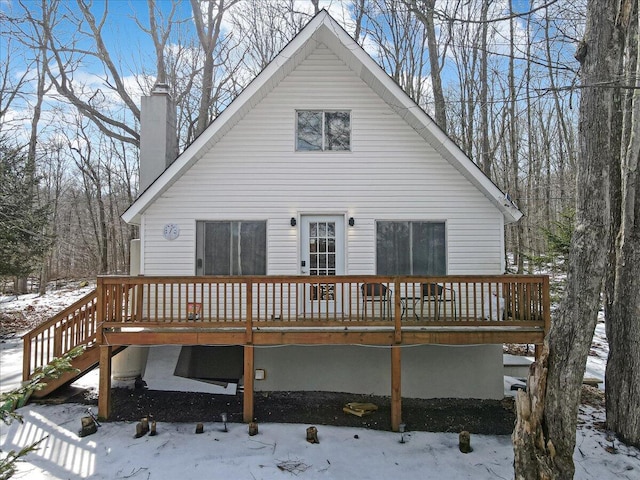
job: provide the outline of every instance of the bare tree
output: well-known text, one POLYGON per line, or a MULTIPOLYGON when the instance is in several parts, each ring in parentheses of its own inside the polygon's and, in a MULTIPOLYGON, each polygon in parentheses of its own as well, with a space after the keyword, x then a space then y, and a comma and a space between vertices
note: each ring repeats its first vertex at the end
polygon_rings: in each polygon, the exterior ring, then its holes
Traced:
POLYGON ((203 12, 200 0, 190 0, 193 12, 194 21, 197 33, 204 56, 204 60, 201 86, 202 90, 199 107, 197 114, 197 124, 195 134, 198 135, 205 130, 213 116, 211 110, 216 94, 216 90, 213 83, 216 64, 215 50, 226 46, 228 38, 223 38, 221 27, 223 18, 226 11, 240 0, 221 0, 206 2, 206 12, 203 12))
POLYGON ((478 162, 481 168, 487 176, 491 177, 491 173, 492 161, 490 151, 489 131, 488 126, 489 118, 488 89, 488 63, 489 59, 488 44, 488 31, 489 23, 487 22, 489 6, 492 0, 484 0, 481 2, 480 15, 481 26, 479 36, 480 43, 479 47, 480 63, 479 79, 480 87, 479 101, 480 111, 480 122, 479 126, 480 142, 479 158, 478 162))
POLYGON ((103 134, 138 146, 139 135, 135 128, 126 121, 121 120, 122 116, 111 114, 108 97, 102 92, 78 83, 74 75, 87 56, 99 61, 103 67, 102 84, 105 89, 116 95, 134 118, 139 119, 140 112, 136 102, 127 90, 122 76, 105 44, 103 37, 103 30, 108 18, 108 3, 104 2, 104 9, 100 18, 96 18, 89 4, 82 0, 76 0, 81 16, 58 0, 48 1, 42 0, 40 7, 40 18, 35 17, 28 5, 23 6, 29 19, 35 26, 41 25, 43 32, 42 41, 52 57, 52 64, 45 64, 49 78, 59 94, 63 96, 86 117, 96 124, 103 134), (58 33, 67 32, 73 28, 72 34, 81 38, 60 39, 58 33), (93 44, 93 48, 89 49, 78 47, 82 40, 90 40, 93 44))
MULTIPOLYGON (((286 44, 293 37, 302 29, 309 19, 308 15, 295 11, 293 3, 286 1, 275 2, 277 1, 266 2, 262 0, 246 0, 241 4, 242 8, 235 8, 230 11, 232 22, 240 39, 240 47, 244 52, 243 62, 246 69, 250 72, 251 76, 255 76, 262 71, 286 44)), ((244 79, 247 83, 251 78, 244 79)))
MULTIPOLYGON (((4 55, 0 60, 0 133, 5 133, 10 123, 6 117, 9 112, 21 98, 21 93, 26 83, 30 68, 25 68, 23 73, 18 78, 14 73, 16 68, 14 65, 17 59, 24 60, 20 51, 14 48, 13 42, 11 36, 14 32, 10 30, 5 31, 0 31, 0 35, 6 36, 7 40, 5 44, 4 55)), ((5 22, 0 22, 1 26, 5 22)))
POLYGON ((365 40, 362 34, 364 18, 366 13, 367 8, 366 4, 366 0, 354 0, 352 7, 354 12, 355 22, 355 27, 353 37, 360 45, 365 40))
POLYGON ((615 245, 615 255, 610 266, 609 282, 613 280, 613 285, 608 285, 607 293, 606 330, 609 347, 609 355, 607 360, 605 385, 607 420, 607 427, 615 432, 626 442, 640 447, 640 374, 640 325, 638 321, 640 306, 640 175, 638 168, 640 152, 640 64, 638 42, 638 4, 634 2, 618 13, 617 22, 627 32, 626 50, 622 65, 626 71, 623 77, 628 88, 625 99, 618 101, 615 105, 622 105, 623 117, 617 137, 620 141, 621 168, 613 171, 620 174, 620 184, 611 189, 611 205, 619 208, 619 216, 613 224, 618 227, 615 245))
MULTIPOLYGON (((440 54, 439 47, 436 36, 436 29, 434 20, 435 0, 412 0, 408 2, 411 9, 417 16, 424 26, 427 39, 430 69, 430 74, 434 104, 435 120, 442 130, 447 131, 446 109, 441 77, 441 72, 442 66, 440 62, 440 54)), ((443 49, 442 57, 446 56, 446 44, 443 49)))
POLYGON ((178 4, 177 2, 172 2, 170 11, 166 16, 166 21, 164 18, 163 11, 157 7, 155 0, 147 0, 149 23, 149 28, 145 27, 139 19, 135 19, 136 23, 140 29, 149 35, 152 39, 155 51, 156 63, 156 83, 166 84, 167 80, 167 71, 165 59, 167 45, 171 32, 175 17, 178 4))
MULTIPOLYGON (((42 108, 45 95, 48 89, 46 85, 46 79, 44 65, 46 62, 46 51, 43 47, 38 50, 37 68, 38 73, 36 85, 35 102, 33 110, 27 155, 26 173, 30 181, 29 200, 32 205, 37 202, 36 177, 37 163, 39 125, 42 114, 42 108)), ((47 274, 43 264, 40 274, 40 283, 39 290, 40 294, 44 294, 46 290, 47 274)), ((26 278, 19 280, 16 290, 21 293, 25 293, 27 289, 26 278)))
POLYGON ((58 235, 59 224, 62 213, 61 206, 65 194, 66 182, 65 175, 67 171, 65 145, 58 141, 50 140, 42 145, 43 151, 42 160, 39 166, 39 175, 42 179, 42 200, 50 206, 50 212, 47 235, 53 239, 53 243, 44 259, 43 264, 40 285, 41 292, 51 277, 60 277, 63 271, 60 264, 61 255, 59 250, 62 243, 68 241, 66 237, 62 242, 58 235))
POLYGON ((425 53, 427 42, 426 32, 422 24, 409 10, 403 0, 375 0, 370 11, 370 19, 371 29, 369 36, 375 43, 378 53, 379 61, 387 72, 417 104, 425 106, 428 101, 426 97, 426 81, 425 68, 428 61, 425 53))
MULTIPOLYGON (((19 98, 28 112, 29 120, 29 128, 24 168, 24 176, 26 181, 23 202, 25 212, 31 211, 38 206, 39 198, 37 172, 38 140, 41 126, 40 124, 44 99, 49 89, 46 82, 46 50, 41 43, 36 41, 38 47, 25 59, 30 65, 31 83, 35 83, 32 95, 27 98, 21 88, 26 87, 27 81, 27 72, 24 73, 12 90, 5 90, 9 84, 9 80, 3 79, 3 87, 0 93, 0 123, 12 104, 19 98)), ((29 45, 29 38, 41 39, 41 30, 37 29, 32 32, 24 31, 24 19, 15 17, 7 24, 13 29, 12 33, 23 47, 29 45)), ((27 293, 27 276, 17 277, 14 283, 14 290, 18 293, 27 293)), ((44 294, 44 286, 41 280, 40 290, 44 294)), ((12 77, 11 73, 7 70, 7 77, 12 77)), ((11 62, 7 61, 7 68, 11 62)), ((23 53, 29 52, 26 48, 23 53)))
POLYGON ((518 420, 513 436, 515 449, 515 470, 517 479, 551 478, 572 479, 575 469, 573 462, 580 389, 600 305, 600 297, 608 249, 608 228, 610 217, 608 194, 610 166, 619 160, 619 153, 611 151, 611 139, 619 134, 611 128, 617 124, 616 116, 620 114, 616 107, 614 88, 601 88, 618 77, 623 44, 617 20, 619 13, 618 6, 603 0, 591 0, 588 5, 586 34, 577 53, 581 66, 582 97, 580 107, 580 119, 581 123, 577 177, 579 187, 576 205, 576 227, 572 238, 566 292, 554 319, 548 339, 548 358, 543 354, 528 392, 519 393, 517 398, 518 420))
POLYGON ((104 274, 109 272, 108 232, 107 211, 104 192, 106 187, 104 167, 100 157, 100 144, 96 144, 93 140, 89 126, 78 117, 77 121, 75 135, 67 140, 68 149, 73 153, 73 158, 77 168, 82 173, 83 193, 86 207, 88 211, 93 231, 96 248, 96 256, 98 260, 98 272, 104 274))

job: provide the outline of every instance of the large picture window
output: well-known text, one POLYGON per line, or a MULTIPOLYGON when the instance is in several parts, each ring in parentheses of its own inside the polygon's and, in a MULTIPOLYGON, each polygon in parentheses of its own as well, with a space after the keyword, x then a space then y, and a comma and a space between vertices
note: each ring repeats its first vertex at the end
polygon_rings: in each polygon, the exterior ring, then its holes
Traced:
POLYGON ((378 221, 376 225, 376 263, 377 275, 446 275, 446 253, 445 224, 441 222, 378 221))
POLYGON ((196 227, 196 274, 201 275, 266 275, 266 221, 198 221, 196 227))
POLYGON ((351 127, 350 124, 350 112, 346 111, 333 111, 299 110, 297 114, 296 139, 296 150, 301 151, 310 151, 335 150, 339 151, 350 150, 351 127))

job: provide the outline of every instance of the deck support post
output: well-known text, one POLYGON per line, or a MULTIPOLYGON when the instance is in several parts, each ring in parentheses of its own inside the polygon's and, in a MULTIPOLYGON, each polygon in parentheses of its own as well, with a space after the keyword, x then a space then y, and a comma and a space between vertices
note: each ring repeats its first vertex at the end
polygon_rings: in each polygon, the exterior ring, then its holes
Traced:
POLYGON ((244 345, 244 378, 243 407, 243 421, 246 423, 251 423, 254 419, 254 345, 244 345))
POLYGON ((111 387, 112 351, 113 347, 109 345, 100 345, 99 382, 98 414, 98 418, 105 421, 109 418, 111 410, 111 387))
POLYGON ((399 427, 402 422, 401 393, 401 347, 397 345, 393 345, 391 348, 391 425, 392 431, 399 431, 399 427))

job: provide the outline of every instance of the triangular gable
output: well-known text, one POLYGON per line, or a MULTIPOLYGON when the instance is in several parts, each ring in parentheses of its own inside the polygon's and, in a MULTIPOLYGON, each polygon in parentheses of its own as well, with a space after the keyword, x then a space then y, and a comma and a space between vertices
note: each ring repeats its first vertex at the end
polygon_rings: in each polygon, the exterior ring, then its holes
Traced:
POLYGON ((212 123, 138 198, 121 217, 128 223, 139 224, 141 214, 210 149, 241 119, 264 98, 321 43, 326 45, 399 115, 455 168, 488 198, 503 214, 506 223, 512 223, 521 218, 522 214, 508 198, 437 125, 429 115, 412 100, 327 12, 323 10, 312 19, 298 34, 212 123))

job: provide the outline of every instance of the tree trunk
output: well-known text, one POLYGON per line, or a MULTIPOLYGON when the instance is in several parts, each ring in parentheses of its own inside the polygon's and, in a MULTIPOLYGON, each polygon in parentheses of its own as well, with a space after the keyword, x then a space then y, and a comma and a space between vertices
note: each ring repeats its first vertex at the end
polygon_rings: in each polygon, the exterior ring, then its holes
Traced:
MULTIPOLYGON (((510 52, 508 66, 509 102, 509 151, 510 167, 511 171, 509 176, 511 177, 508 186, 508 191, 516 204, 520 204, 520 193, 519 170, 520 165, 519 156, 519 121, 517 113, 517 93, 515 77, 515 23, 513 17, 510 21, 510 52)), ((523 228, 524 222, 517 222, 513 228, 514 239, 511 245, 518 274, 522 274, 524 270, 523 239, 523 228)), ((513 6, 511 0, 509 6, 510 13, 513 13, 513 6)))
POLYGON ((615 117, 614 88, 602 88, 617 76, 620 47, 618 32, 616 28, 617 9, 613 2, 602 0, 589 0, 585 36, 577 57, 581 63, 582 97, 580 107, 579 156, 577 179, 576 223, 571 245, 566 290, 548 337, 549 346, 548 369, 541 429, 543 439, 516 437, 515 472, 518 479, 536 479, 545 478, 572 479, 575 471, 573 460, 578 410, 582 380, 600 305, 600 297, 608 249, 609 201, 609 167, 619 158, 617 152, 611 152, 612 125, 615 117), (520 455, 524 444, 527 451, 535 452, 535 456, 520 455), (534 459, 524 463, 523 458, 534 459))
POLYGON ((426 0, 426 8, 423 15, 418 15, 425 27, 427 37, 432 86, 434 100, 435 120, 439 127, 446 133, 447 129, 446 111, 441 79, 440 73, 439 52, 436 37, 436 33, 434 21, 434 16, 435 0, 426 0))
POLYGON ((519 390, 516 396, 516 405, 517 419, 512 436, 514 447, 514 464, 516 468, 515 480, 545 480, 553 478, 551 463, 553 445, 546 443, 543 424, 544 420, 544 400, 546 392, 548 353, 548 347, 545 343, 541 356, 531 365, 527 383, 527 391, 519 390))
MULTIPOLYGON (((619 249, 617 263, 614 301, 606 325, 609 353, 606 369, 605 385, 607 428, 615 432, 625 443, 640 447, 640 325, 638 319, 640 315, 640 226, 635 218, 635 222, 623 222, 619 239, 619 249)), ((640 196, 636 185, 626 192, 625 201, 631 196, 636 208, 640 208, 640 196)), ((638 179, 637 169, 633 176, 637 185, 638 179)), ((638 158, 636 152, 635 164, 638 158)))
POLYGON ((194 22, 203 52, 204 58, 204 62, 202 70, 202 92, 199 104, 196 131, 197 136, 204 131, 209 124, 211 120, 210 110, 214 99, 214 84, 215 50, 218 45, 221 32, 223 16, 226 10, 239 0, 218 0, 218 2, 210 2, 206 4, 207 9, 206 12, 202 12, 201 3, 197 0, 191 0, 191 5, 194 16, 194 22))
POLYGON ((490 178, 492 178, 491 172, 492 160, 489 154, 490 149, 489 132, 488 80, 488 57, 487 44, 488 26, 487 17, 489 6, 491 0, 483 0, 482 3, 480 17, 481 24, 480 53, 480 93, 479 97, 480 107, 480 134, 481 142, 479 155, 480 159, 480 166, 483 172, 490 178))
MULTIPOLYGON (((606 323, 606 329, 609 346, 609 355, 607 363, 605 388, 607 419, 607 427, 616 432, 621 439, 630 444, 640 447, 640 368, 640 279, 640 199, 638 161, 640 154, 640 91, 636 87, 628 97, 631 101, 624 103, 624 123, 621 127, 619 137, 624 138, 621 149, 622 157, 621 182, 617 197, 612 199, 620 207, 619 229, 614 260, 610 270, 615 278, 613 292, 609 291, 611 301, 608 305, 606 323)), ((620 23, 631 22, 627 45, 627 59, 624 63, 628 68, 625 77, 630 85, 640 86, 638 75, 640 71, 640 50, 637 45, 637 17, 620 18, 620 23)))

